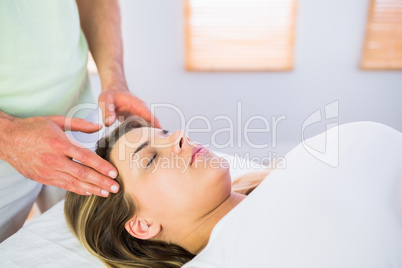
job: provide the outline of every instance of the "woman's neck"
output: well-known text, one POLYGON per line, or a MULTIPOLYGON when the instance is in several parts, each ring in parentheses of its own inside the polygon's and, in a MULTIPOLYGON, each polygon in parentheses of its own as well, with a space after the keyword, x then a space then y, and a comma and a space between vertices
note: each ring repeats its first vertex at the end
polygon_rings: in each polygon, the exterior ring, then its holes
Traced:
POLYGON ((216 224, 230 211, 242 201, 247 196, 242 194, 231 192, 231 194, 217 207, 202 218, 195 224, 194 223, 195 228, 193 228, 189 231, 189 235, 179 242, 179 245, 186 249, 188 251, 195 255, 202 251, 208 243, 211 233, 216 224))

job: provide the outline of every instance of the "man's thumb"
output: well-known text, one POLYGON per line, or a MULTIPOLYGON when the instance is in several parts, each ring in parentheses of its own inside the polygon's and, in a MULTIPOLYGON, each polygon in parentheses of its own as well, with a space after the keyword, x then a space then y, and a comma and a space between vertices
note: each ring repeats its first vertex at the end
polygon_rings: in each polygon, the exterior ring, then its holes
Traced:
POLYGON ((107 93, 105 94, 101 94, 99 98, 99 106, 102 112, 103 117, 103 121, 105 125, 105 126, 109 126, 113 124, 114 123, 116 119, 116 115, 115 111, 116 107, 114 103, 114 99, 112 95, 107 93))

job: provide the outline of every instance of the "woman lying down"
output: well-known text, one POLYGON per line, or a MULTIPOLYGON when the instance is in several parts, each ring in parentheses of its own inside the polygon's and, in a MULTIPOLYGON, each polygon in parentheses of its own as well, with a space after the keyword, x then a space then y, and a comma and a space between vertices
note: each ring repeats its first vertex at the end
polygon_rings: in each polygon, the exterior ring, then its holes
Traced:
MULTIPOLYGON (((266 170, 248 175, 235 182, 236 188, 232 188, 229 168, 226 161, 205 148, 192 142, 180 131, 172 133, 145 125, 140 121, 131 119, 123 123, 108 137, 98 141, 97 154, 114 164, 119 172, 117 179, 121 187, 119 193, 103 198, 95 195, 83 196, 68 192, 65 203, 65 216, 70 229, 87 249, 109 267, 239 267, 402 267, 402 213, 397 199, 401 196, 402 172, 400 161, 402 157, 402 133, 376 123, 360 123, 344 125, 339 130, 339 165, 334 168, 311 156, 299 145, 287 157, 287 169, 272 171, 266 170)), ((327 138, 335 133, 327 131, 327 138)))

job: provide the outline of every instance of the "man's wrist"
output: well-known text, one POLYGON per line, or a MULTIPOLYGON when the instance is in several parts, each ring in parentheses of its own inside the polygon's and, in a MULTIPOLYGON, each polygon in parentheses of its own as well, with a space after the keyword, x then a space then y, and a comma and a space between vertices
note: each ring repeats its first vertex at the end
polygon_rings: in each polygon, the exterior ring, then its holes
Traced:
POLYGON ((110 80, 104 81, 106 82, 101 81, 102 92, 107 90, 118 91, 128 91, 128 87, 126 81, 124 80, 118 80, 114 79, 116 80, 110 80))
POLYGON ((102 92, 107 91, 127 91, 127 92, 129 91, 127 85, 121 84, 116 84, 118 83, 112 84, 110 82, 108 86, 104 86, 102 83, 102 92))
POLYGON ((105 68, 100 68, 99 73, 99 74, 101 81, 102 87, 102 91, 111 89, 116 90, 124 90, 128 89, 123 67, 119 64, 117 64, 113 67, 105 68))
POLYGON ((5 160, 7 159, 7 153, 10 147, 10 144, 12 144, 14 136, 16 135, 15 131, 16 127, 19 122, 20 119, 9 115, 5 113, 1 112, 0 113, 0 134, 1 132, 0 139, 0 159, 5 160))

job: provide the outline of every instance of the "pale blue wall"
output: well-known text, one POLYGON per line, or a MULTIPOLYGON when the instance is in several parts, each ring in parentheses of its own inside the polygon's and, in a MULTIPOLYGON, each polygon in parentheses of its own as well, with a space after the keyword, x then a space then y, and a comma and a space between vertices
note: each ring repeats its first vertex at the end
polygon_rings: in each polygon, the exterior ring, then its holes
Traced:
MULTIPOLYGON (((237 102, 242 100, 243 122, 252 115, 259 114, 270 120, 272 115, 285 115, 287 119, 278 124, 277 148, 269 148, 281 155, 301 140, 301 126, 306 118, 315 111, 334 101, 339 101, 339 117, 330 121, 343 123, 360 120, 370 120, 380 122, 402 131, 402 71, 361 71, 358 67, 364 35, 369 0, 300 0, 298 11, 294 70, 290 72, 254 73, 189 73, 184 70, 184 47, 183 0, 124 0, 120 2, 122 8, 126 74, 131 90, 148 103, 166 102, 179 106, 187 118, 197 114, 204 115, 211 119, 219 115, 227 115, 235 119, 237 102)), ((166 110, 157 114, 165 128, 173 130, 179 126, 178 117, 175 113, 166 110)), ((264 156, 269 150, 253 150, 244 145, 242 149, 230 148, 222 150, 227 152, 242 151, 249 151, 254 155, 264 156)), ((264 143, 271 140, 271 135, 262 133, 251 136, 254 143, 264 143)), ((311 126, 306 133, 309 136, 325 130, 325 122, 311 126)), ((205 133, 191 136, 203 143, 209 142, 211 135, 205 133)), ((212 129, 219 129, 228 126, 222 122, 213 122, 212 129)), ((219 137, 222 143, 226 142, 228 137, 223 134, 219 137)), ((199 127, 205 126, 199 122, 199 127)))

